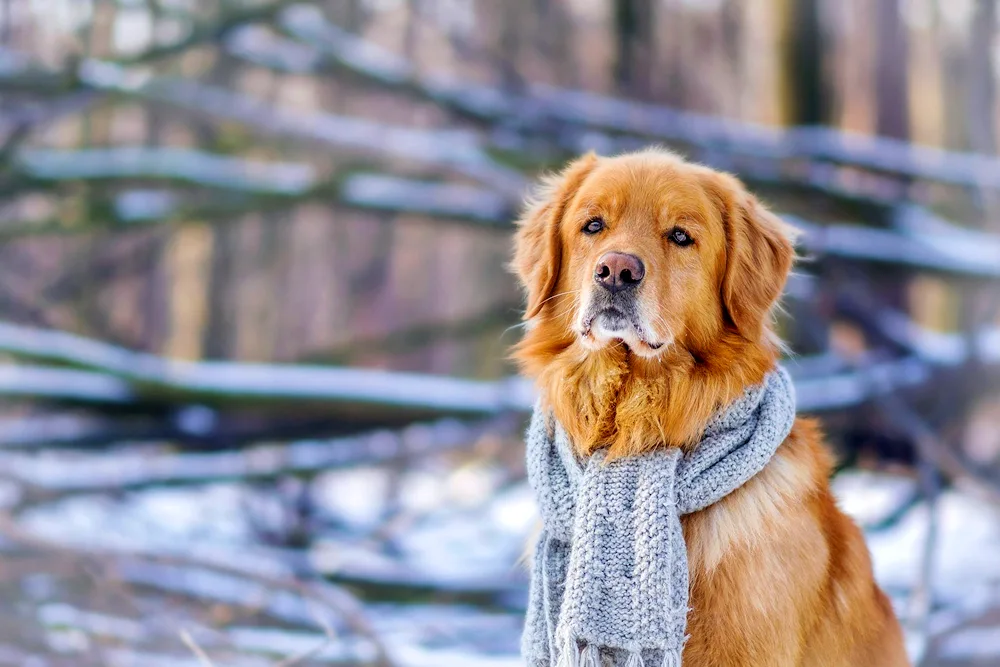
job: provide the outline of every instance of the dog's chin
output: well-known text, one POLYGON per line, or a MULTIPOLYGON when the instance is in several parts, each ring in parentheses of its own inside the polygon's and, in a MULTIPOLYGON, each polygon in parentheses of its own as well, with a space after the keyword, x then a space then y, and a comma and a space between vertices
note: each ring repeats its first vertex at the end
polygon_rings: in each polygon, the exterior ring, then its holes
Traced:
POLYGON ((595 351, 611 346, 624 344, 630 350, 639 356, 647 358, 654 358, 662 354, 669 346, 671 340, 659 340, 650 334, 648 329, 634 319, 614 310, 607 310, 584 318, 578 329, 578 338, 585 349, 595 351))

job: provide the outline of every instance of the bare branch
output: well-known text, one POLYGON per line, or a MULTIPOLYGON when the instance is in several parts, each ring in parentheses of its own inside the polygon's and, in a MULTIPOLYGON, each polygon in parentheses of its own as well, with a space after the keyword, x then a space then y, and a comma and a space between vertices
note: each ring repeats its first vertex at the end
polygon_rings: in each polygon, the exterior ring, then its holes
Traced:
POLYGON ((291 7, 280 15, 280 26, 322 54, 326 63, 386 87, 412 91, 469 116, 539 129, 580 127, 614 134, 626 134, 762 159, 781 160, 791 158, 833 162, 890 174, 973 187, 1000 187, 1000 159, 980 154, 952 152, 891 139, 848 134, 833 129, 814 126, 785 130, 590 93, 538 84, 529 85, 527 95, 520 96, 458 80, 435 81, 419 76, 405 60, 346 32, 327 21, 311 7, 291 7))
POLYGON ((428 130, 391 126, 374 121, 317 112, 302 113, 274 107, 259 99, 221 88, 189 80, 151 77, 147 73, 128 69, 107 61, 87 60, 80 67, 81 80, 93 89, 114 92, 134 98, 152 101, 208 116, 214 120, 227 120, 242 123, 270 135, 297 139, 342 149, 395 158, 454 171, 496 188, 508 196, 520 197, 527 181, 517 172, 497 164, 486 152, 481 141, 474 133, 454 130, 428 130))
POLYGON ((194 640, 188 631, 183 629, 178 632, 180 637, 183 642, 195 655, 203 667, 214 667, 214 665, 207 655, 194 640))

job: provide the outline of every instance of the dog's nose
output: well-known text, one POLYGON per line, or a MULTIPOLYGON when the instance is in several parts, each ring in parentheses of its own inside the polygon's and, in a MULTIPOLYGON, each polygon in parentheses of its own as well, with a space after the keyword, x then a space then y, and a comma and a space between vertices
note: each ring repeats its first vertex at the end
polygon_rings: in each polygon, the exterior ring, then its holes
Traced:
POLYGON ((617 252, 610 252, 603 255, 599 260, 595 268, 595 281, 603 287, 613 293, 634 288, 639 285, 644 276, 644 266, 641 260, 635 255, 617 252))

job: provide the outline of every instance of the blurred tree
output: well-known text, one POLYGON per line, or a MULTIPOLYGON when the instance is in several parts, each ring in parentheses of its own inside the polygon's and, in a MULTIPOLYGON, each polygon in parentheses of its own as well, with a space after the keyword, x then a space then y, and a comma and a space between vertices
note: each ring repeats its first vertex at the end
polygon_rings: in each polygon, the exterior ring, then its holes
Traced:
POLYGON ((970 89, 969 46, 966 38, 967 32, 970 28, 969 17, 951 7, 950 11, 942 4, 937 5, 938 10, 935 14, 936 26, 941 44, 941 53, 943 77, 943 93, 941 97, 944 147, 954 150, 968 150, 970 137, 968 122, 970 116, 969 105, 971 100, 970 89))
POLYGON ((649 99, 652 89, 652 64, 655 51, 653 34, 655 23, 653 0, 615 0, 614 25, 616 41, 616 58, 614 68, 614 79, 617 89, 621 94, 642 99, 649 99))
POLYGON ((971 149, 982 153, 996 153, 995 75, 993 54, 994 40, 997 25, 996 4, 995 0, 978 0, 971 28, 969 51, 970 80, 977 83, 969 88, 969 129, 971 149))
POLYGON ((813 125, 828 124, 831 119, 831 98, 824 66, 825 41, 820 16, 820 0, 788 0, 781 14, 785 22, 785 72, 784 79, 785 85, 784 102, 786 123, 796 125, 813 125))
POLYGON ((525 83, 519 71, 519 57, 527 42, 524 34, 527 27, 525 17, 530 15, 528 9, 522 5, 523 0, 515 0, 508 3, 502 15, 499 42, 500 58, 498 62, 502 86, 506 91, 518 91, 523 89, 525 83))
POLYGON ((907 33, 901 19, 900 8, 900 0, 881 0, 874 3, 876 34, 876 71, 875 75, 876 99, 876 132, 881 135, 899 139, 906 139, 909 135, 909 114, 907 33))

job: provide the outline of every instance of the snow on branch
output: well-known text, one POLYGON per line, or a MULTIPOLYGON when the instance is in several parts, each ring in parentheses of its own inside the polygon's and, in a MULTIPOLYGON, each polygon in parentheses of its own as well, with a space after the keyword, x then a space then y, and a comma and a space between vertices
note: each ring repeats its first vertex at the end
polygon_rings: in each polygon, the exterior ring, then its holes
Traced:
POLYGON ((80 79, 89 87, 167 105, 187 111, 206 115, 217 121, 233 121, 252 127, 270 136, 293 138, 339 149, 404 160, 418 164, 448 169, 493 187, 511 196, 519 196, 527 182, 520 173, 498 164, 485 150, 482 142, 473 131, 424 129, 390 125, 372 120, 326 113, 295 111, 274 106, 258 98, 192 80, 153 76, 144 71, 126 68, 108 61, 87 60, 80 67, 80 79))
MULTIPOLYGON (((243 401, 316 401, 339 405, 348 410, 360 404, 413 409, 432 414, 453 415, 492 415, 529 410, 534 402, 534 390, 528 381, 516 377, 490 381, 381 370, 307 365, 267 364, 214 361, 197 362, 174 360, 127 349, 64 332, 0 323, 0 351, 24 359, 69 365, 70 370, 0 365, 0 392, 54 398, 62 397, 101 402, 126 402, 150 397, 181 404, 243 401)), ((859 405, 889 388, 912 387, 931 381, 936 366, 954 366, 974 353, 979 361, 993 368, 1000 367, 1000 329, 986 329, 974 337, 972 351, 960 334, 915 336, 918 326, 910 322, 906 332, 918 341, 915 355, 900 360, 881 362, 859 370, 845 365, 824 365, 820 374, 805 374, 792 367, 804 411, 822 411, 859 405)))
MULTIPOLYGON (((323 64, 359 76, 379 85, 410 91, 472 118, 542 130, 571 127, 641 136, 649 139, 774 159, 792 158, 825 161, 868 169, 872 171, 972 187, 1000 188, 1000 159, 984 155, 943 150, 892 139, 854 134, 828 128, 806 127, 786 129, 738 121, 583 91, 531 83, 522 95, 464 81, 422 76, 404 59, 351 34, 326 20, 314 6, 297 5, 278 13, 278 24, 283 30, 312 47, 319 57, 299 50, 298 63, 323 64)), ((246 56, 254 51, 249 39, 234 42, 246 56)))
POLYGON ((132 146, 73 150, 33 149, 20 151, 17 161, 18 166, 31 177, 44 180, 160 178, 183 181, 216 188, 287 195, 303 194, 316 183, 315 170, 308 164, 281 162, 266 162, 213 154, 193 149, 132 146))

